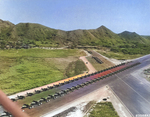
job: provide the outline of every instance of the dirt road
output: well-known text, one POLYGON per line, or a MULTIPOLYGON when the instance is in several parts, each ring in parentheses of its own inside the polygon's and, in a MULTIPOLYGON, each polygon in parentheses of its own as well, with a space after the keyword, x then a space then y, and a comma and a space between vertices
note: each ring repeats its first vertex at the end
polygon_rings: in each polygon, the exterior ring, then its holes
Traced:
POLYGON ((92 65, 85 57, 85 56, 78 58, 81 59, 84 63, 88 69, 90 71, 87 73, 93 73, 97 71, 92 65))

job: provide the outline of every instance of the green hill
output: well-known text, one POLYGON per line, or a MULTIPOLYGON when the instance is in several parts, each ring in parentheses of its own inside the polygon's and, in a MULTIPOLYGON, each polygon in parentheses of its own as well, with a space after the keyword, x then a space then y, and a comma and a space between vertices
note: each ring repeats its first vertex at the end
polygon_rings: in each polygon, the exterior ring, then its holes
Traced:
POLYGON ((150 36, 143 36, 142 34, 142 37, 147 39, 150 40, 150 36))
POLYGON ((131 32, 125 31, 119 34, 119 36, 123 37, 125 39, 127 40, 125 41, 132 42, 137 42, 145 44, 147 43, 147 39, 141 36, 134 32, 131 32))
POLYGON ((11 37, 11 33, 15 25, 7 21, 0 20, 0 40, 6 40, 11 37))
POLYGON ((77 46, 98 46, 107 47, 111 49, 112 51, 116 52, 120 51, 124 53, 128 53, 129 52, 124 49, 126 49, 130 50, 129 54, 133 54, 137 53, 137 48, 139 49, 140 48, 141 49, 139 53, 146 54, 148 53, 150 43, 150 39, 147 38, 143 36, 141 36, 134 32, 130 32, 126 31, 119 34, 116 34, 104 26, 102 26, 96 29, 86 30, 81 30, 65 31, 53 29, 39 24, 29 23, 20 23, 16 25, 13 24, 7 21, 4 21, 0 20, 0 48, 3 49, 14 48, 18 49, 19 48, 32 46, 31 47, 37 46, 52 47, 59 47, 68 46, 72 48, 74 48, 77 46), (134 47, 135 52, 131 52, 134 47))

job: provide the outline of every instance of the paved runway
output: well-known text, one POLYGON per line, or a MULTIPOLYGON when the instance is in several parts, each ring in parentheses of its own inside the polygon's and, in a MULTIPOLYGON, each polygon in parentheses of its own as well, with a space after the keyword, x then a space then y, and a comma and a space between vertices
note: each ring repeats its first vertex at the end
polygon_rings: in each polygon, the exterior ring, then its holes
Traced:
MULTIPOLYGON (((111 88, 116 94, 124 104, 135 117, 136 115, 137 114, 150 114, 150 83, 143 78, 139 76, 138 77, 138 78, 133 76, 132 73, 133 72, 148 65, 150 66, 150 61, 141 61, 145 59, 143 57, 142 59, 138 61, 142 62, 141 64, 124 72, 120 73, 116 75, 117 79, 115 82, 109 84, 109 85, 111 88)), ((150 58, 150 57, 148 58, 149 60, 150 58)))
POLYGON ((150 86, 148 82, 144 79, 140 77, 137 77, 139 78, 133 76, 132 73, 148 65, 150 65, 150 60, 149 62, 150 56, 150 55, 149 55, 136 60, 135 59, 135 63, 137 61, 141 62, 141 64, 117 74, 109 77, 103 80, 101 80, 97 82, 84 87, 78 90, 76 90, 64 96, 51 101, 50 102, 37 107, 30 110, 28 109, 25 110, 29 115, 33 117, 37 117, 49 112, 51 112, 56 109, 79 98, 95 90, 104 86, 109 85, 111 88, 119 98, 132 114, 134 116, 136 116, 136 114, 150 114, 150 86))

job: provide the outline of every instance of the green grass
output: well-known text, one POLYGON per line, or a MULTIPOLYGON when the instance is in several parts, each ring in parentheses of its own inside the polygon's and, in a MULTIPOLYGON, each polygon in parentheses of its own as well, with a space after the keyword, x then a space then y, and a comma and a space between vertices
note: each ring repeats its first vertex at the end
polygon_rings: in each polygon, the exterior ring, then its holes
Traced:
POLYGON ((95 59, 90 56, 88 57, 86 57, 88 61, 92 64, 95 69, 99 71, 104 69, 109 67, 108 66, 106 63, 99 64, 95 59))
POLYGON ((81 60, 76 60, 78 61, 72 62, 70 63, 66 69, 66 76, 69 77, 75 76, 76 74, 85 73, 83 72, 88 71, 87 67, 85 65, 81 60))
POLYGON ((103 55, 109 58, 112 58, 120 60, 125 59, 134 59, 142 56, 144 55, 138 54, 134 55, 124 54, 120 52, 117 53, 110 51, 105 52, 103 51, 98 50, 96 51, 103 55))
MULTIPOLYGON (((72 63, 72 60, 76 59, 80 56, 84 55, 81 50, 52 50, 34 49, 30 49, 24 50, 26 49, 22 49, 18 50, 0 50, 0 89, 1 89, 8 95, 16 93, 22 91, 41 86, 57 81, 68 77, 64 74, 66 73, 66 68, 71 61, 72 63), (61 62, 59 61, 57 60, 61 60, 61 62), (64 64, 65 62, 66 66, 64 64), (55 64, 58 63, 60 64, 55 64)), ((80 73, 82 72, 77 72, 80 73)))
POLYGON ((41 63, 34 59, 35 60, 30 61, 21 59, 21 63, 10 68, 9 71, 0 75, 0 86, 2 90, 6 90, 7 92, 5 93, 9 93, 14 92, 14 93, 25 90, 30 89, 36 87, 42 86, 42 85, 46 84, 63 79, 63 73, 58 70, 55 68, 49 67, 51 66, 42 65, 42 61, 41 63))
POLYGON ((101 103, 97 103, 95 107, 93 108, 92 113, 91 111, 89 117, 119 117, 117 113, 113 107, 112 103, 110 102, 99 102, 101 103))
POLYGON ((78 50, 76 49, 59 50, 52 50, 36 49, 17 49, 19 50, 13 49, 9 49, 11 50, 0 50, 0 56, 11 57, 25 57, 23 56, 31 57, 46 58, 50 57, 53 58, 57 58, 58 56, 58 58, 62 57, 60 58, 71 56, 79 56, 80 54, 78 50))

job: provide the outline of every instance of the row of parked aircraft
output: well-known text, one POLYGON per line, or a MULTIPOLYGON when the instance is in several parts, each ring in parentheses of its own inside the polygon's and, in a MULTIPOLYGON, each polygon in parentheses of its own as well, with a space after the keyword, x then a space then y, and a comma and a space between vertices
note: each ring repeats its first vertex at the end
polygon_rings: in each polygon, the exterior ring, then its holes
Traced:
MULTIPOLYGON (((73 86, 64 90, 60 90, 59 92, 54 92, 56 93, 52 95, 48 95, 46 98, 42 98, 37 101, 33 100, 30 104, 25 104, 21 107, 23 108, 21 109, 28 108, 30 109, 36 107, 34 106, 39 106, 44 103, 48 102, 52 99, 56 99, 57 97, 62 96, 68 93, 69 92, 71 92, 75 90, 83 87, 90 84, 103 79, 107 77, 122 71, 129 68, 130 67, 134 66, 135 65, 140 63, 136 63, 136 64, 131 65, 122 69, 115 71, 100 77, 96 78, 95 79, 84 82, 75 86, 73 86)), ((41 88, 41 90, 36 90, 32 93, 31 93, 26 92, 28 93, 24 96, 17 96, 17 98, 13 99, 12 100, 12 101, 16 101, 20 99, 24 99, 29 96, 34 96, 32 95, 38 94, 44 91, 45 91, 61 86, 75 81, 78 80, 94 75, 108 70, 118 67, 122 65, 124 65, 127 63, 124 63, 117 65, 103 70, 90 74, 80 77, 79 77, 75 79, 69 80, 62 83, 57 84, 52 86, 49 86, 45 88, 41 88)))
MULTIPOLYGON (((55 99, 68 93, 69 92, 71 92, 78 89, 93 83, 103 79, 114 74, 118 72, 117 70, 116 72, 114 72, 110 74, 108 74, 104 76, 102 76, 98 78, 84 82, 84 83, 76 85, 77 86, 73 86, 70 88, 65 89, 67 90, 62 90, 59 92, 57 92, 53 95, 49 95, 45 98, 42 98, 38 101, 32 101, 30 105, 26 104, 25 103, 22 107, 22 109, 26 108, 30 108, 29 109, 33 108, 37 106, 39 106, 44 103, 48 102, 52 99, 55 99)), ((121 70, 122 71, 129 68, 130 67, 134 66, 137 64, 133 64, 133 65, 121 70)), ((47 88, 45 89, 43 90, 45 91, 49 89, 47 88)), ((95 73, 93 73, 93 75, 97 73, 99 73, 97 72, 95 73)), ((77 80, 76 78, 75 80, 77 80)))

